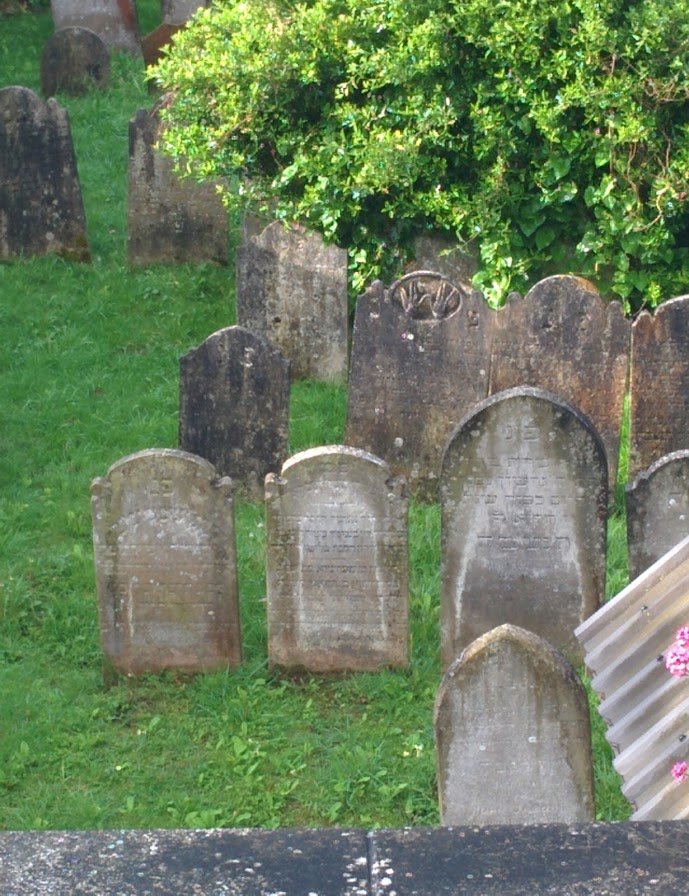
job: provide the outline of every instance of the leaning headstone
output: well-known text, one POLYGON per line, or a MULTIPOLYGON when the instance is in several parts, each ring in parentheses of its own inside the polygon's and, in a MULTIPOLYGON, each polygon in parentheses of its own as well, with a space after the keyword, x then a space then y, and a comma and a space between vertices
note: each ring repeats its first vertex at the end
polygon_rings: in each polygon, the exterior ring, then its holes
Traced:
POLYGON ((446 668, 471 641, 498 625, 510 622, 539 635, 573 659, 579 655, 574 628, 597 609, 605 594, 607 473, 603 444, 591 423, 571 406, 544 391, 525 387, 506 391, 488 399, 458 426, 446 449, 441 476, 442 552, 441 642, 442 661, 446 668))
POLYGON ((73 95, 81 95, 91 88, 107 88, 110 80, 110 59, 108 51, 102 39, 96 34, 88 29, 76 27, 68 27, 57 31, 48 41, 43 50, 41 61, 41 88, 44 95, 49 97, 58 92, 73 95))
MULTIPOLYGON (((184 25, 180 24, 174 24, 162 23, 150 33, 143 37, 141 43, 143 56, 146 67, 151 66, 158 62, 162 57, 165 48, 171 43, 172 39, 177 32, 183 29, 184 25)), ((155 87, 155 82, 149 81, 149 87, 152 91, 155 87)))
POLYGON ((67 112, 53 98, 44 103, 33 91, 23 87, 8 87, 0 90, 0 261, 21 256, 57 254, 77 261, 88 261, 90 256, 87 241, 85 216, 67 112))
POLYGON ((498 321, 492 355, 490 393, 494 394, 509 388, 527 385, 545 389, 574 405, 592 421, 606 446, 611 492, 616 482, 620 438, 628 376, 631 323, 625 317, 620 303, 604 301, 592 283, 574 276, 550 276, 536 284, 523 299, 514 295, 497 314, 498 321))
POLYGON ((437 694, 434 714, 438 784, 441 824, 467 826, 592 821, 595 815, 590 725, 586 693, 572 666, 542 638, 512 625, 500 625, 473 642, 447 670, 437 694))
POLYGON ((630 380, 630 433, 629 476, 630 480, 664 456, 678 450, 689 449, 689 294, 665 302, 658 307, 653 315, 643 311, 635 320, 632 330, 632 358, 630 380))
POLYGON ((357 301, 351 356, 345 442, 385 458, 395 475, 406 475, 411 493, 422 499, 436 499, 442 455, 449 438, 459 421, 488 395, 492 336, 495 314, 477 292, 457 285, 442 275, 431 272, 415 272, 404 277, 387 289, 377 281, 357 301))
POLYGON ((51 0, 51 9, 55 30, 74 26, 88 29, 99 35, 109 49, 123 50, 136 55, 141 53, 138 32, 138 19, 134 0, 51 0))
POLYGON ((347 252, 335 246, 326 246, 320 236, 309 232, 299 225, 288 227, 276 220, 237 249, 237 323, 262 335, 278 347, 291 362, 293 377, 330 381, 345 381, 347 372, 347 252))
POLYGON ((393 479, 385 462, 364 452, 342 445, 307 450, 287 460, 279 476, 271 474, 266 479, 268 650, 270 664, 286 667, 304 667, 313 671, 370 670, 383 666, 401 667, 407 664, 408 618, 407 503, 404 479, 393 479))
POLYGON ((150 110, 140 109, 129 124, 128 227, 128 260, 131 267, 156 264, 213 262, 226 265, 228 258, 229 223, 227 211, 218 192, 219 182, 200 182, 175 175, 173 161, 156 148, 161 126, 157 108, 150 110))
POLYGON ((626 504, 627 536, 630 580, 636 578, 677 544, 689 535, 689 449, 672 453, 654 463, 648 470, 642 472, 626 489, 626 504))
POLYGON ((199 9, 209 6, 208 0, 162 0, 161 4, 162 18, 163 23, 176 25, 186 23, 199 9))
POLYGON ((179 446, 212 462, 220 474, 231 476, 238 492, 250 500, 263 501, 265 476, 270 472, 278 472, 287 455, 290 382, 289 363, 280 352, 261 337, 243 328, 234 326, 218 331, 180 359, 180 397, 179 446))
POLYGON ((237 588, 232 483, 228 478, 219 478, 213 466, 205 460, 174 449, 150 449, 121 459, 92 484, 93 532, 102 644, 107 661, 118 673, 135 674, 171 669, 186 672, 199 672, 236 665, 242 660, 237 588))

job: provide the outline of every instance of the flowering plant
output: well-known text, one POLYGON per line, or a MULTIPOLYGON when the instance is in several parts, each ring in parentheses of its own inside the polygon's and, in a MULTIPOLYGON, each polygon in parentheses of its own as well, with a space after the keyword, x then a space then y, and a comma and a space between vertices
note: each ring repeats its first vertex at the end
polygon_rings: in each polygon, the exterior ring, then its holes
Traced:
MULTIPOLYGON (((674 642, 665 655, 664 659, 666 667, 671 674, 677 677, 684 677, 689 674, 689 626, 684 626, 677 630, 674 642)), ((671 770, 671 774, 678 782, 682 782, 689 777, 689 763, 682 761, 674 764, 671 770)))

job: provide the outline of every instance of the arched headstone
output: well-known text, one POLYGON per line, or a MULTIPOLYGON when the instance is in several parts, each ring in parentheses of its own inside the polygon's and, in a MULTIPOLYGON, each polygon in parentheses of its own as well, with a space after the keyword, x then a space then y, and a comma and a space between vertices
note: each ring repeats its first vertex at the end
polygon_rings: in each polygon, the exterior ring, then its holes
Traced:
POLYGON ((78 27, 68 27, 59 30, 49 39, 43 50, 41 61, 41 88, 44 96, 52 96, 57 92, 75 95, 81 95, 91 88, 106 88, 110 83, 110 59, 108 51, 102 39, 92 31, 78 27))

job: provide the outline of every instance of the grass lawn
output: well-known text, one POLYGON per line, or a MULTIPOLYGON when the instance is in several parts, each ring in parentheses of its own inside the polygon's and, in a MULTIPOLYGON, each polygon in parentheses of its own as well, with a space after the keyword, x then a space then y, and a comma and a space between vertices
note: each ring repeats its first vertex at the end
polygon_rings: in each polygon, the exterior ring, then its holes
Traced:
MULTIPOLYGON (((196 677, 151 676, 106 686, 102 677, 91 539, 89 483, 123 455, 148 447, 177 447, 178 358, 218 328, 234 323, 234 270, 202 265, 128 271, 126 264, 126 215, 127 123, 139 107, 151 105, 140 64, 117 55, 108 92, 58 98, 69 111, 86 210, 93 263, 85 266, 48 257, 0 265, 0 408, 0 829, 204 826, 398 826, 438 824, 431 710, 439 680, 439 515, 437 507, 413 506, 410 526, 412 660, 408 671, 288 680, 269 672, 266 660, 263 509, 249 505, 237 505, 237 537, 245 663, 237 670, 196 677)), ((291 451, 343 441, 345 390, 307 382, 294 385, 291 404, 291 451)), ((50 14, 41 13, 0 18, 0 87, 16 83, 38 90, 41 49, 53 30, 50 14)), ((605 821, 629 816, 597 718, 594 714, 598 813, 605 821)), ((618 513, 611 521, 609 594, 626 585, 624 521, 618 513)), ((159 21, 159 0, 138 3, 144 33, 159 21)))

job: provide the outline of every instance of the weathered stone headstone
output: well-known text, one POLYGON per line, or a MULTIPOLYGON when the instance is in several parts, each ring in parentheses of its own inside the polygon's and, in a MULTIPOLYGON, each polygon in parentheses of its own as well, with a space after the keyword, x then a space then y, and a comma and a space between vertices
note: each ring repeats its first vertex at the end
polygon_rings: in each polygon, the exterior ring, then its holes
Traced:
POLYGON ((664 555, 673 547, 689 535, 689 449, 669 454, 638 475, 626 489, 626 506, 627 536, 630 579, 634 579, 664 555))
POLYGON ((266 479, 268 650, 270 664, 288 667, 304 667, 314 671, 371 670, 381 666, 403 666, 407 664, 408 618, 407 503, 404 479, 392 479, 387 464, 372 455, 342 445, 307 450, 287 460, 279 476, 271 474, 266 479))
POLYGON ((374 283, 357 301, 352 346, 345 441, 386 459, 395 475, 406 475, 412 494, 423 499, 437 498, 437 485, 443 451, 457 423, 488 395, 492 333, 495 315, 478 293, 456 285, 437 273, 416 272, 402 278, 386 290, 380 282, 374 283))
POLYGON ((57 31, 48 41, 43 50, 41 61, 41 88, 44 95, 49 97, 59 92, 74 95, 81 95, 91 88, 106 88, 110 83, 110 59, 108 51, 102 39, 92 31, 77 27, 68 27, 57 31))
POLYGON ((237 323, 262 335, 278 347, 291 362, 293 377, 332 381, 345 381, 347 372, 347 252, 335 246, 326 246, 320 236, 309 232, 299 225, 288 227, 277 220, 237 249, 237 323))
POLYGON ((630 433, 629 476, 630 480, 664 456, 678 450, 689 449, 689 294, 665 302, 657 308, 654 315, 643 311, 634 322, 632 330, 632 358, 630 380, 630 433))
POLYGON ((8 87, 0 90, 0 261, 19 256, 57 254, 77 261, 89 261, 84 210, 67 112, 53 99, 44 102, 32 91, 23 87, 8 87))
POLYGON ((216 332, 180 359, 180 404, 179 447, 205 458, 214 464, 220 474, 231 476, 236 487, 248 500, 263 501, 265 476, 270 472, 278 472, 287 455, 290 383, 289 363, 280 352, 261 337, 241 327, 228 327, 216 332))
POLYGON ((209 6, 208 0, 161 0, 162 21, 166 24, 181 24, 187 22, 199 9, 209 6))
POLYGON ((140 54, 137 13, 134 0, 51 0, 51 9, 55 30, 75 26, 89 29, 101 37, 107 47, 126 51, 136 55, 140 54))
POLYGON ((611 491, 615 485, 629 364, 631 322, 625 319, 621 303, 604 301, 591 283, 575 276, 551 276, 536 284, 524 298, 513 297, 497 313, 498 322, 493 345, 491 371, 490 395, 512 387, 528 385, 545 389, 574 405, 592 421, 604 442, 608 462, 611 491))
POLYGON ((579 653, 573 629, 597 609, 605 594, 607 475, 604 447, 592 424, 572 407, 544 391, 525 387, 506 391, 486 400, 460 424, 450 441, 444 457, 441 482, 442 546, 441 648, 443 664, 446 668, 470 642, 494 627, 509 622, 539 635, 574 659, 579 653))
POLYGON ((165 263, 200 263, 206 261, 226 264, 228 259, 229 222, 227 213, 217 188, 218 182, 200 182, 179 177, 174 173, 172 160, 156 148, 161 126, 156 107, 151 110, 140 109, 129 124, 128 229, 128 260, 131 267, 165 263))
POLYGON ((613 765, 624 781, 622 792, 635 808, 632 820, 673 820, 689 817, 689 786, 674 779, 671 774, 674 763, 689 762, 689 681, 669 673, 664 660, 677 630, 689 624, 689 541, 686 537, 577 628, 576 634, 585 652, 584 660, 591 674, 591 686, 600 698, 598 710, 607 724, 606 737, 616 754, 613 765))
POLYGON ((590 726, 586 693, 573 668, 550 644, 530 632, 511 625, 501 625, 474 641, 448 669, 440 686, 434 707, 438 788, 442 825, 530 824, 555 822, 570 823, 594 820, 595 814, 590 726))
POLYGON ((94 480, 92 487, 93 537, 100 610, 101 642, 108 662, 119 673, 134 674, 171 669, 187 672, 199 672, 235 665, 241 661, 241 642, 237 590, 232 482, 218 476, 211 463, 178 450, 152 449, 125 457, 111 467, 106 477, 94 480))

